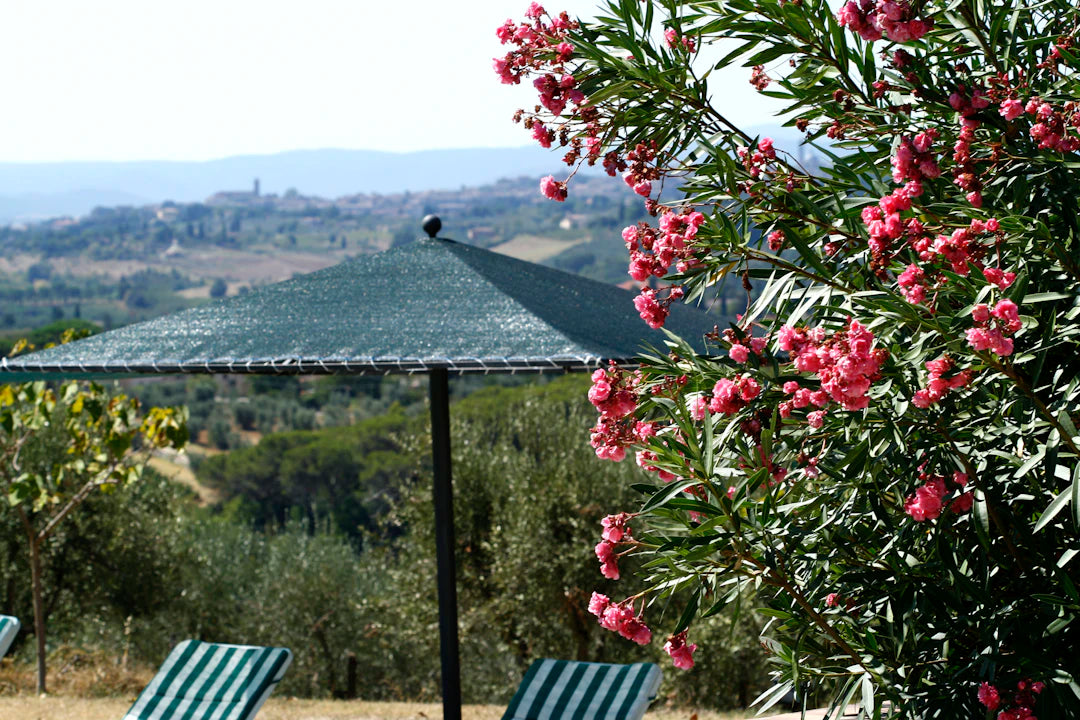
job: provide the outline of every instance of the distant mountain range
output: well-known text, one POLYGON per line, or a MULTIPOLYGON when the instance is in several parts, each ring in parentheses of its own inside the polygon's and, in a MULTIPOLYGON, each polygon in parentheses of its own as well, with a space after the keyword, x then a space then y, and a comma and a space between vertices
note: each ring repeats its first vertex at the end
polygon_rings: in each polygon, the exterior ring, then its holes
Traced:
MULTIPOLYGON (((397 153, 368 150, 299 150, 267 155, 238 156, 201 162, 150 161, 106 162, 0 163, 0 224, 38 220, 66 215, 81 216, 98 206, 143 205, 164 202, 198 202, 221 190, 251 190, 257 178, 262 193, 282 194, 291 187, 306 195, 334 198, 359 193, 387 194, 407 191, 446 190, 489 184, 501 178, 565 173, 560 154, 533 146, 514 148, 437 150, 397 153)), ((756 127, 754 132, 771 133, 779 145, 792 149, 798 143, 795 131, 756 127)))

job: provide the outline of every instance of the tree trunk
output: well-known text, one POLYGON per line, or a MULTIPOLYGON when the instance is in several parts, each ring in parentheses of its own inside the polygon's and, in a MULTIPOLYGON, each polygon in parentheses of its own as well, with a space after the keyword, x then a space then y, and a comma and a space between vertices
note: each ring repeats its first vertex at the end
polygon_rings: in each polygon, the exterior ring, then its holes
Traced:
POLYGON ((46 694, 46 667, 45 616, 42 595, 42 578, 41 546, 43 541, 38 535, 29 517, 21 505, 16 507, 27 538, 30 552, 30 560, 32 583, 32 592, 34 615, 34 627, 37 649, 37 694, 46 694))
POLYGON ((40 543, 36 536, 31 535, 28 539, 30 543, 32 583, 35 634, 37 647, 37 694, 46 694, 46 637, 44 609, 42 598, 42 570, 40 552, 40 543))

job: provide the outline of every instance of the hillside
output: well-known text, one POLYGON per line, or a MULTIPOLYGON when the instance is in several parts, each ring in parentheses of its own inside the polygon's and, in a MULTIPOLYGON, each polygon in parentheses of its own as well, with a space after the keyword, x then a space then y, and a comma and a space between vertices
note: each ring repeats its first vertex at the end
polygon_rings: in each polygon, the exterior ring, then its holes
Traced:
POLYGON ((159 315, 214 297, 244 292, 251 287, 309 272, 357 255, 379 251, 421 236, 421 217, 432 212, 443 218, 443 236, 615 284, 628 282, 626 250, 619 234, 623 227, 646 219, 640 200, 619 180, 596 175, 577 177, 574 192, 566 203, 553 203, 540 196, 537 177, 524 177, 477 187, 388 194, 353 194, 330 199, 291 191, 280 195, 242 191, 216 192, 201 202, 95 208, 89 215, 0 228, 0 334, 16 334, 55 320, 80 317, 108 328, 159 315))
POLYGON ((257 177, 264 193, 284 194, 290 187, 314 196, 333 197, 359 193, 387 194, 435 189, 452 189, 489 184, 511 173, 538 177, 561 169, 559 157, 536 146, 514 148, 443 150, 396 153, 367 150, 299 150, 268 155, 239 156, 200 162, 167 162, 161 161, 113 162, 0 163, 0 224, 38 220, 61 215, 83 216, 97 206, 142 205, 170 200, 179 203, 197 202, 220 190, 249 190, 257 177))
MULTIPOLYGON (((360 193, 385 195, 441 189, 450 190, 488 185, 508 176, 536 177, 567 172, 558 153, 535 145, 522 147, 433 150, 399 153, 370 150, 321 149, 239 156, 203 161, 0 163, 0 225, 38 221, 64 215, 76 217, 86 215, 96 207, 137 206, 164 202, 195 203, 221 190, 250 190, 257 178, 263 193, 283 195, 290 189, 313 196, 333 198, 360 193)), ((802 135, 791 128, 761 126, 748 129, 751 134, 773 136, 776 146, 813 165, 813 153, 799 145, 802 135)), ((599 174, 586 166, 580 174, 599 174)))

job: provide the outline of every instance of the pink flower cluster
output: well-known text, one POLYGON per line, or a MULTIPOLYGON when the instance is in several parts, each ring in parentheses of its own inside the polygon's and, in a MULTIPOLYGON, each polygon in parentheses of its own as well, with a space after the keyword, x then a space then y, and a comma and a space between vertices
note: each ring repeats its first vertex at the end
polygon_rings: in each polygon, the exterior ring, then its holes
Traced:
POLYGON ((637 387, 641 377, 637 373, 627 374, 613 363, 608 369, 597 369, 592 376, 593 383, 588 392, 588 398, 600 413, 597 425, 591 429, 591 444, 599 458, 620 461, 625 458, 625 448, 635 442, 642 442, 654 432, 650 423, 632 423, 629 418, 636 408, 637 400, 637 387))
POLYGON ((934 179, 942 174, 931 150, 933 143, 938 137, 939 133, 936 129, 931 128, 914 136, 914 138, 902 138, 891 160, 892 168, 892 175, 895 182, 900 183, 907 181, 921 182, 924 178, 934 179))
POLYGON ((631 516, 627 513, 621 513, 607 516, 600 521, 603 528, 601 542, 596 545, 594 549, 597 557, 601 564, 601 573, 608 579, 617 580, 620 576, 615 548, 618 543, 622 542, 624 537, 629 537, 631 533, 630 528, 625 525, 631 516))
POLYGON ((865 206, 861 212, 861 218, 868 231, 872 262, 875 266, 882 266, 889 258, 893 242, 906 234, 917 237, 925 229, 917 219, 912 218, 905 221, 901 216, 901 212, 911 210, 913 198, 920 196, 924 191, 920 180, 910 180, 903 187, 895 189, 891 194, 881 198, 877 205, 865 206))
POLYGON ((980 125, 979 121, 970 117, 962 117, 960 123, 961 127, 957 142, 954 145, 954 150, 952 158, 955 164, 951 171, 955 183, 963 190, 967 191, 966 198, 971 205, 976 208, 981 208, 983 203, 981 192, 983 185, 971 149, 972 143, 976 141, 975 131, 980 125))
MULTIPOLYGON (((1069 127, 1080 130, 1080 116, 1075 103, 1068 103, 1060 110, 1036 97, 1025 101, 1017 97, 1016 89, 1009 87, 1007 81, 998 79, 995 84, 1002 86, 987 92, 984 88, 960 86, 949 95, 949 104, 960 116, 960 130, 952 158, 955 164, 951 171, 955 182, 966 194, 966 198, 973 207, 980 208, 983 203, 982 191, 983 185, 972 150, 976 138, 975 131, 982 125, 975 115, 995 102, 999 103, 998 114, 1010 122, 1026 114, 1034 116, 1035 121, 1029 130, 1030 136, 1038 142, 1041 149, 1051 149, 1063 152, 1075 152, 1080 149, 1080 135, 1068 133, 1069 127)), ((990 160, 997 156, 995 151, 990 160)))
POLYGON ((674 635, 670 636, 663 646, 664 651, 667 652, 672 659, 674 666, 679 669, 690 670, 694 665, 693 653, 697 650, 697 644, 687 644, 686 639, 686 630, 674 635))
POLYGON ((546 149, 550 148, 555 138, 555 134, 545 126, 543 122, 537 121, 533 121, 531 129, 533 139, 537 140, 542 147, 546 149))
MULTIPOLYGON (((812 404, 819 408, 827 406, 829 402, 829 395, 823 390, 814 391, 801 387, 797 381, 786 381, 783 386, 783 391, 787 394, 793 395, 792 399, 781 403, 779 409, 781 417, 790 417, 793 409, 802 409, 812 404)), ((820 427, 823 423, 824 415, 817 411, 812 411, 813 417, 810 421, 813 426, 820 427)))
MULTIPOLYGON (((979 241, 979 236, 985 233, 996 233, 1000 228, 998 221, 992 218, 985 221, 977 219, 972 220, 967 228, 958 228, 948 235, 938 235, 935 239, 926 234, 916 220, 909 220, 910 245, 924 264, 944 260, 952 271, 962 276, 969 275, 971 266, 981 270, 986 281, 1002 290, 1007 289, 1015 279, 1015 273, 992 267, 986 267, 982 260, 987 248, 979 241)), ((932 268, 926 268, 910 263, 897 277, 897 283, 903 296, 912 304, 919 304, 925 301, 931 285, 930 277, 932 273, 944 282, 932 268)), ((870 243, 873 248, 873 235, 870 243)))
POLYGON ((526 11, 527 22, 518 24, 509 19, 496 29, 496 34, 502 44, 511 44, 517 46, 504 57, 493 60, 495 70, 504 84, 519 84, 523 75, 542 66, 545 57, 553 53, 560 62, 568 60, 573 48, 564 42, 565 34, 574 24, 565 12, 550 17, 550 22, 545 24, 542 19, 548 13, 534 1, 526 11))
POLYGON ((774 160, 776 156, 773 140, 767 137, 760 140, 756 149, 752 151, 746 147, 740 147, 736 152, 752 179, 758 179, 770 160, 774 160))
POLYGON ((616 632, 623 637, 640 645, 648 645, 652 638, 652 632, 643 622, 640 615, 634 609, 630 602, 614 603, 605 595, 593 591, 588 608, 589 612, 597 617, 600 625, 608 630, 616 632))
POLYGON ((931 405, 940 401, 949 391, 966 387, 972 379, 972 374, 970 370, 964 370, 946 379, 945 375, 953 366, 953 360, 947 355, 942 358, 924 363, 929 375, 929 381, 927 387, 915 392, 911 402, 917 407, 925 409, 931 405))
POLYGON ((1024 103, 1015 98, 1009 98, 1000 103, 999 114, 1008 121, 1014 120, 1024 114, 1025 110, 1024 103))
MULTIPOLYGON (((945 477, 936 475, 931 476, 924 472, 920 472, 920 478, 927 481, 917 489, 914 495, 908 497, 904 505, 905 511, 915 520, 921 522, 938 518, 944 507, 944 498, 948 491, 945 477)), ((949 504, 949 509, 957 514, 969 511, 973 504, 973 496, 971 492, 962 492, 949 504)), ((964 473, 954 472, 952 478, 953 483, 961 490, 967 485, 968 479, 964 473)))
POLYGON ((905 42, 919 40, 932 26, 931 21, 914 18, 911 3, 906 0, 850 0, 842 6, 836 17, 839 24, 847 27, 868 42, 879 40, 884 35, 894 42, 905 42))
POLYGON ((978 87, 972 88, 970 94, 967 87, 961 85, 948 96, 949 106, 963 117, 969 117, 990 105, 991 99, 983 88, 978 87))
POLYGON ((695 265, 691 245, 706 217, 700 212, 675 213, 670 211, 661 213, 659 221, 659 232, 644 222, 636 226, 628 226, 621 233, 630 256, 629 273, 634 280, 644 283, 650 276, 661 277, 666 275, 671 265, 677 262, 679 273, 695 265))
MULTIPOLYGON (((996 218, 985 221, 973 219, 967 228, 958 228, 948 235, 939 235, 933 240, 927 236, 922 236, 914 240, 911 245, 922 261, 929 262, 937 260, 939 256, 948 262, 952 271, 962 276, 969 275, 969 265, 980 269, 984 266, 980 259, 986 249, 978 240, 978 236, 987 233, 995 233, 1001 228, 996 218)), ((1004 280, 1006 276, 1003 272, 999 280, 1004 280)))
POLYGON ((778 334, 779 349, 790 353, 795 369, 805 373, 816 373, 821 383, 821 390, 847 410, 859 410, 867 407, 869 400, 867 393, 873 381, 879 378, 880 367, 887 356, 887 350, 874 347, 874 334, 852 317, 847 328, 826 338, 821 328, 811 330, 783 325, 778 334))
POLYGON ((768 245, 771 251, 778 252, 783 248, 786 237, 783 230, 774 230, 767 237, 768 245))
POLYGON ((741 375, 733 380, 729 378, 721 378, 714 386, 711 399, 708 404, 709 411, 726 415, 733 415, 758 396, 762 389, 759 383, 752 377, 748 375, 741 375))
MULTIPOLYGON (((552 16, 534 1, 526 11, 526 21, 520 24, 509 19, 495 31, 502 43, 515 45, 504 57, 494 59, 494 69, 504 84, 520 84, 523 77, 534 76, 533 84, 539 95, 539 103, 533 113, 520 108, 514 115, 514 122, 524 122, 526 128, 544 149, 552 147, 557 139, 561 146, 572 146, 562 160, 573 167, 584 155, 590 167, 601 159, 602 148, 600 114, 596 108, 585 103, 585 96, 579 87, 578 79, 567 65, 574 57, 575 48, 567 41, 569 32, 579 26, 565 11, 552 16), (542 108, 561 122, 558 128, 550 127, 540 120, 542 108), (573 132, 575 123, 581 132, 573 132)), ((559 201, 566 200, 567 186, 550 178, 540 187, 547 198, 559 201)), ((626 161, 612 150, 603 158, 604 169, 612 176, 626 168, 626 161)))
MULTIPOLYGON (((627 153, 624 164, 628 168, 623 176, 625 182, 633 189, 635 193, 643 197, 649 197, 652 191, 652 181, 658 179, 660 175, 658 170, 652 164, 656 157, 656 149, 655 140, 648 144, 642 143, 637 144, 634 149, 627 153)), ((605 169, 609 165, 605 159, 605 169)))
POLYGON ((655 472, 660 480, 666 483, 677 479, 677 476, 652 464, 658 459, 657 453, 647 450, 638 450, 635 456, 636 464, 643 469, 649 472, 655 472))
POLYGON ((688 53, 694 53, 696 48, 696 43, 694 39, 686 36, 679 36, 678 32, 673 28, 667 28, 664 33, 666 43, 668 47, 673 49, 681 47, 688 53))
POLYGON ((602 535, 602 539, 609 542, 616 543, 621 542, 623 537, 630 534, 630 529, 625 525, 632 516, 628 513, 623 512, 613 515, 608 515, 600 521, 603 528, 602 535))
POLYGON ((617 366, 612 365, 609 369, 597 369, 591 377, 593 383, 588 392, 588 397, 590 401, 600 412, 602 416, 613 417, 617 419, 622 418, 633 412, 636 407, 635 391, 636 385, 636 376, 623 373, 617 366))
MULTIPOLYGON (((1016 692, 1013 696, 1011 707, 1001 710, 997 716, 997 720, 1038 720, 1034 714, 1033 707, 1039 694, 1045 689, 1044 683, 1025 679, 1018 682, 1016 692)), ((985 706, 989 712, 993 712, 1002 707, 1002 701, 1001 694, 997 688, 988 682, 983 682, 977 692, 978 701, 985 706)))
POLYGON ((909 264, 905 270, 897 277, 897 282, 905 299, 912 304, 918 304, 923 302, 926 297, 926 277, 924 271, 918 266, 914 264, 909 264))
POLYGON ((567 187, 565 182, 556 181, 553 176, 549 175, 540 180, 540 188, 543 195, 548 198, 560 202, 564 201, 567 197, 567 187))
POLYGON ((555 116, 561 115, 565 109, 568 101, 579 104, 584 100, 584 95, 577 87, 577 81, 574 76, 567 74, 558 77, 549 73, 535 79, 533 83, 539 94, 541 104, 555 116))
POLYGON ((651 288, 644 288, 634 300, 634 305, 640 316, 650 328, 657 329, 663 326, 669 313, 667 306, 659 299, 655 290, 651 288))
POLYGON ((760 92, 765 90, 772 80, 765 74, 763 65, 757 65, 753 66, 751 76, 749 81, 752 86, 760 92))
POLYGON ((601 574, 608 579, 618 580, 620 576, 615 548, 615 544, 603 539, 594 549, 596 555, 601 564, 601 574))
POLYGON ((1066 153, 1080 151, 1080 136, 1068 133, 1068 127, 1080 132, 1080 111, 1075 103, 1067 103, 1064 112, 1058 110, 1048 103, 1032 97, 1026 104, 1025 111, 1034 116, 1037 121, 1029 130, 1030 136, 1039 143, 1039 149, 1051 149, 1066 153))
POLYGON ((1011 355, 1014 347, 1013 339, 1006 336, 1013 334, 1022 327, 1018 312, 1018 308, 1012 300, 1002 299, 991 309, 985 304, 978 304, 972 310, 972 317, 977 326, 966 330, 967 343, 976 351, 986 350, 1003 357, 1011 355))

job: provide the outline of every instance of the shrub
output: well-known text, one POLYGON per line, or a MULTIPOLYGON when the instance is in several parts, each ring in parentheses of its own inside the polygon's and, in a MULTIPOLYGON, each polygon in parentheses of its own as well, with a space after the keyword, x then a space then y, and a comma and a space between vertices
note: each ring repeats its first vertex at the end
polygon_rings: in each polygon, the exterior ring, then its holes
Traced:
MULTIPOLYGON (((592 441, 600 456, 618 460, 630 452, 655 475, 639 511, 607 520, 605 557, 630 549, 644 560, 650 591, 611 607, 652 622, 663 604, 681 599, 686 607, 664 644, 678 667, 694 665, 694 621, 753 590, 769 605, 766 638, 783 681, 767 701, 805 680, 836 689, 834 705, 859 697, 868 716, 956 717, 1000 711, 1000 717, 1055 716, 1080 717, 1077 531, 1080 524, 1078 217, 1080 122, 1076 43, 1080 9, 1065 0, 1030 3, 852 1, 835 10, 825 1, 616 2, 590 25, 531 6, 523 23, 509 21, 497 30, 510 52, 495 65, 504 83, 532 79, 540 94, 538 111, 517 114, 541 145, 562 144, 568 165, 600 163, 611 175, 621 174, 659 221, 625 228, 630 275, 644 284, 635 304, 647 324, 661 327, 672 301, 710 297, 726 279, 738 280, 747 293, 747 311, 716 335, 704 357, 679 340, 642 358, 640 372, 614 368, 598 371, 589 395, 601 413, 592 441), (733 124, 710 98, 709 71, 736 62, 746 66, 748 82, 785 105, 784 116, 827 161, 809 169, 767 137, 755 137, 733 124)), ((573 191, 550 175, 540 190, 557 202, 573 191)))

